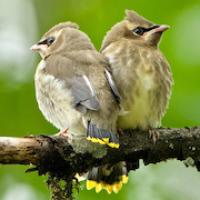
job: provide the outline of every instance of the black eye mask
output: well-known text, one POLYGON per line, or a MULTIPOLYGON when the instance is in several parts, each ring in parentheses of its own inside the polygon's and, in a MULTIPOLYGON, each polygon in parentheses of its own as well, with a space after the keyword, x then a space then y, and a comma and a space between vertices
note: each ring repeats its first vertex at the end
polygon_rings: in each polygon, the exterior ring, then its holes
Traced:
POLYGON ((50 37, 44 40, 39 42, 38 45, 42 45, 42 44, 50 46, 55 40, 55 38, 54 37, 50 37))
POLYGON ((152 30, 159 27, 159 25, 155 25, 149 28, 142 27, 138 27, 132 30, 132 31, 138 35, 143 35, 144 33, 152 30))

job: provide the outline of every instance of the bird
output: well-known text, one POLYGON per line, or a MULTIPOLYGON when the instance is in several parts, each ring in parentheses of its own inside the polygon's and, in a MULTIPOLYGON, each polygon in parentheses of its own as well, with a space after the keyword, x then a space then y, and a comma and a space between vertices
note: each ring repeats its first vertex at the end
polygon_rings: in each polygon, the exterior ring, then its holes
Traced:
POLYGON ((167 60, 159 48, 159 44, 163 32, 170 28, 168 25, 162 25, 156 24, 146 19, 133 10, 125 10, 126 15, 125 19, 115 24, 107 33, 103 40, 100 52, 108 59, 111 69, 113 78, 121 96, 121 109, 117 122, 117 127, 122 130, 127 129, 135 129, 148 130, 149 136, 155 144, 159 137, 158 131, 155 130, 161 126, 161 121, 167 109, 171 95, 173 80, 171 69, 167 60))
MULTIPOLYGON (((113 80, 108 63, 104 56, 97 51, 88 36, 83 32, 79 30, 79 26, 75 23, 68 21, 57 24, 47 31, 38 42, 31 47, 31 50, 38 52, 42 59, 37 67, 35 75, 35 83, 36 97, 39 107, 45 118, 69 138, 70 143, 76 152, 84 153, 86 151, 91 153, 96 157, 101 157, 105 152, 106 147, 117 149, 119 146, 119 139, 116 128, 117 117, 119 112, 119 102, 120 96, 113 80)), ((121 188, 123 183, 126 183, 128 178, 126 167, 122 161, 112 166, 104 165, 97 167, 93 167, 88 173, 86 185, 88 190, 95 188, 96 192, 100 192, 103 188, 110 193, 113 191, 117 193, 121 188)))

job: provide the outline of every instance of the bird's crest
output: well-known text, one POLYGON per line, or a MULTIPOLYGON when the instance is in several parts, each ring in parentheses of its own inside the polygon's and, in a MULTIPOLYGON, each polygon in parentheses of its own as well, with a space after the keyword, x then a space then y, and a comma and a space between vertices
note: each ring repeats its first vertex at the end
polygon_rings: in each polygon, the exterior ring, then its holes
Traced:
POLYGON ((125 19, 131 22, 139 24, 145 24, 143 23, 150 25, 148 26, 152 25, 152 22, 149 21, 140 15, 136 12, 131 10, 127 10, 125 11, 126 15, 125 19))

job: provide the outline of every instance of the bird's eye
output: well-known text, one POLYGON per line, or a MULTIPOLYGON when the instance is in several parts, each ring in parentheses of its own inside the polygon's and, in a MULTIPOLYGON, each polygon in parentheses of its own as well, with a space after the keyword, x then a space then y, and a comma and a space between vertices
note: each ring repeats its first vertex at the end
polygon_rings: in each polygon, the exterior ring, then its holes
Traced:
POLYGON ((50 46, 55 40, 55 38, 53 37, 48 37, 48 38, 39 42, 38 41, 38 45, 46 45, 50 46))
POLYGON ((55 38, 53 37, 49 37, 48 39, 47 37, 46 43, 49 47, 55 40, 55 38))
POLYGON ((145 28, 141 27, 136 27, 138 28, 133 29, 133 32, 138 35, 143 35, 144 31, 145 33, 145 28))

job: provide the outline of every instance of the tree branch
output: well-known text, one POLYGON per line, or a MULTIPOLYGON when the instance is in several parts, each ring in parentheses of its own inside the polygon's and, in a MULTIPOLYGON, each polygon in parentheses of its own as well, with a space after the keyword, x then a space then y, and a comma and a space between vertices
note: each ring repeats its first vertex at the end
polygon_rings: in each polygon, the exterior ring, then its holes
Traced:
POLYGON ((6 137, 0 137, 0 164, 29 164, 31 163, 35 165, 40 174, 48 173, 51 177, 55 177, 58 179, 63 179, 70 182, 78 171, 80 173, 88 171, 92 167, 108 163, 113 164, 122 161, 126 161, 128 165, 129 170, 134 170, 139 167, 138 163, 139 159, 142 159, 146 165, 150 163, 155 163, 169 159, 173 159, 184 160, 191 156, 198 170, 200 170, 200 127, 194 127, 192 128, 166 128, 156 129, 159 133, 160 136, 155 145, 149 137, 149 133, 147 131, 135 130, 128 130, 124 131, 124 134, 120 135, 120 146, 119 150, 108 148, 107 156, 106 154, 102 159, 93 158, 91 154, 87 153, 82 154, 74 152, 72 148, 67 141, 67 138, 59 136, 40 136, 20 138, 6 137))
POLYGON ((120 135, 120 150, 112 149, 108 149, 108 154, 101 159, 93 158, 89 153, 81 154, 76 154, 67 141, 67 138, 59 136, 40 136, 20 138, 6 137, 0 137, 0 164, 29 164, 31 163, 37 166, 46 161, 45 167, 51 168, 53 163, 55 162, 58 168, 64 165, 70 166, 70 169, 72 173, 88 171, 87 170, 95 165, 99 165, 107 163, 115 163, 123 160, 129 163, 133 163, 139 159, 143 159, 146 164, 160 162, 168 159, 175 158, 179 160, 183 160, 191 156, 196 161, 200 161, 200 127, 195 127, 191 128, 167 128, 156 129, 160 135, 159 140, 154 144, 150 138, 149 140, 149 135, 147 131, 135 130, 128 130, 124 131, 124 134, 120 135))

